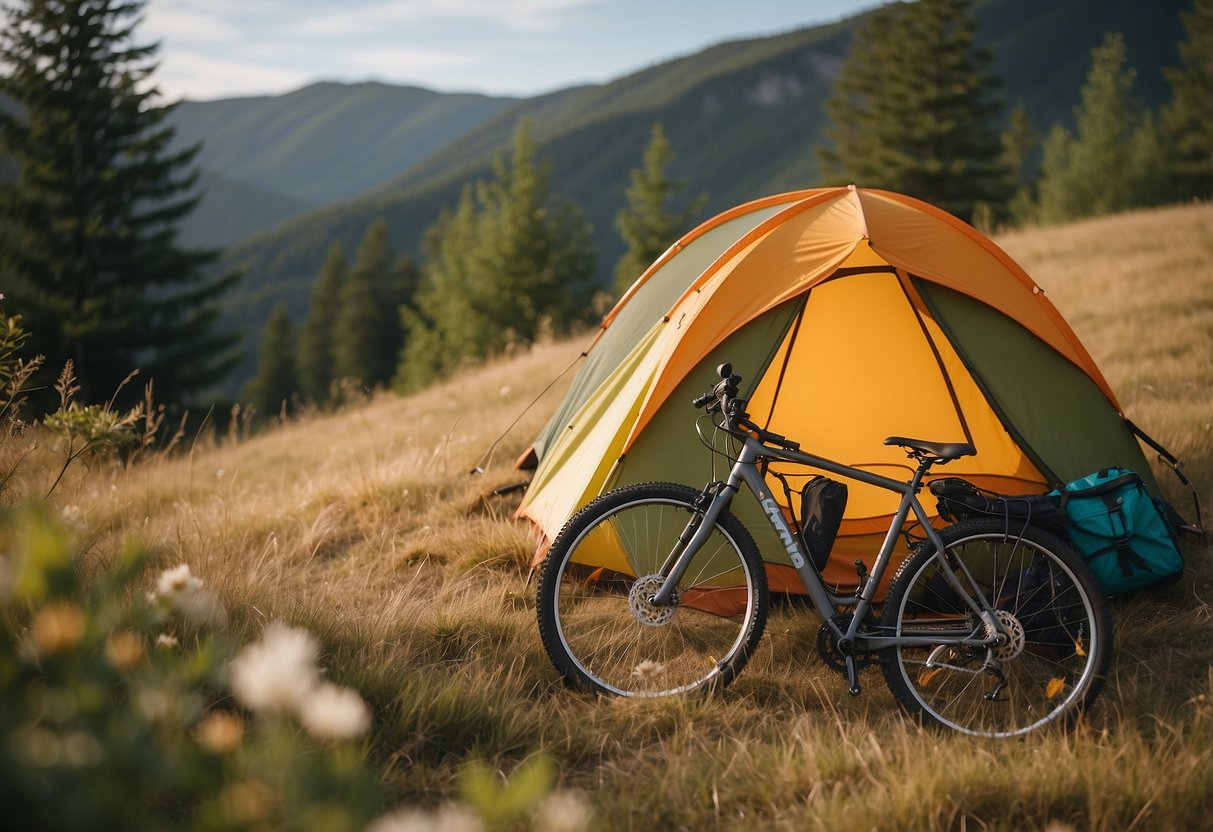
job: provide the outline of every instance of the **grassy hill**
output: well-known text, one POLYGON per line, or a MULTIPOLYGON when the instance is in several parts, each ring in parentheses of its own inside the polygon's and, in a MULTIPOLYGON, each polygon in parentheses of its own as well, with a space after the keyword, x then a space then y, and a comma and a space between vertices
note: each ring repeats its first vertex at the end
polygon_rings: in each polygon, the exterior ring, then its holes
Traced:
MULTIPOLYGON (((480 478, 466 473, 526 405, 584 349, 586 338, 546 344, 467 372, 411 398, 382 395, 334 415, 309 414, 257 436, 194 440, 188 452, 122 467, 73 468, 54 499, 87 529, 90 565, 113 563, 124 537, 138 535, 158 548, 157 567, 185 562, 224 600, 236 635, 249 639, 277 617, 317 632, 332 680, 361 690, 376 714, 368 750, 398 802, 434 805, 457 796, 456 773, 470 759, 506 774, 539 752, 557 762, 561 787, 581 790, 595 810, 594 829, 1046 829, 1205 829, 1213 786, 1213 567, 1210 547, 1188 547, 1188 572, 1179 584, 1115 603, 1117 659, 1097 708, 1071 733, 1050 730, 1018 742, 983 742, 916 729, 899 714, 874 670, 866 671, 862 697, 846 696, 844 681, 816 659, 816 617, 790 605, 775 610, 760 651, 729 691, 708 701, 617 702, 576 695, 559 685, 538 641, 528 566, 535 542, 529 529, 508 519, 515 503, 489 490, 519 478, 509 463, 546 421, 560 390, 547 394, 502 441, 480 478)), ((1105 218, 1053 229, 1021 231, 998 239, 1052 297, 1092 353, 1132 418, 1185 459, 1207 507, 1213 506, 1213 205, 1194 205, 1105 218)), ((62 461, 44 442, 21 470, 23 491, 42 494, 62 461)), ((1191 504, 1178 489, 1169 496, 1183 509, 1191 504)))
MULTIPOLYGON (((283 299, 298 318, 306 313, 307 287, 315 280, 330 242, 339 238, 351 252, 372 221, 385 219, 397 249, 416 253, 422 236, 445 206, 452 206, 466 182, 490 176, 490 157, 505 150, 520 119, 530 119, 541 157, 550 161, 553 191, 579 202, 592 225, 604 282, 623 249, 613 221, 624 201, 630 171, 638 166, 653 122, 663 122, 675 155, 669 174, 688 183, 688 196, 707 195, 703 218, 752 198, 814 184, 817 175, 813 148, 822 141, 823 106, 861 17, 772 37, 730 42, 637 72, 607 84, 575 88, 514 103, 393 179, 383 178, 375 190, 360 198, 323 208, 231 248, 228 260, 246 269, 245 288, 230 299, 231 323, 256 338, 273 302, 283 299)), ((1093 48, 1110 29, 1125 33, 1130 61, 1137 69, 1137 92, 1153 107, 1168 96, 1161 68, 1176 62, 1174 43, 1183 35, 1177 11, 1190 7, 1190 0, 1169 0, 1149 5, 1130 0, 983 0, 975 4, 979 42, 994 54, 992 72, 1005 80, 1000 93, 1011 107, 1022 101, 1039 134, 1058 121, 1070 123, 1093 48)))

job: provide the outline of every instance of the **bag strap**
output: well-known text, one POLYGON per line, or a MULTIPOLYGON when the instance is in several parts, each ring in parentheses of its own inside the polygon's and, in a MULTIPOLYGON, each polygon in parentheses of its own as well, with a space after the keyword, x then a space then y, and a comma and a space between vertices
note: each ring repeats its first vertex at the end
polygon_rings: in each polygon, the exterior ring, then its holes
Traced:
POLYGON ((1138 426, 1129 419, 1124 418, 1124 422, 1131 433, 1157 452, 1159 460, 1171 468, 1176 476, 1192 493, 1196 521, 1193 525, 1185 523, 1180 526, 1181 530, 1199 535, 1203 541, 1207 539, 1202 520, 1199 496, 1196 488, 1189 478, 1183 473, 1185 463, 1147 434, 1138 426))
POLYGON ((1063 489, 1070 497, 1091 497, 1103 495, 1127 485, 1134 485, 1140 488, 1144 486, 1140 477, 1135 472, 1127 471, 1112 479, 1087 487, 1076 489, 1071 489, 1067 487, 1063 489))

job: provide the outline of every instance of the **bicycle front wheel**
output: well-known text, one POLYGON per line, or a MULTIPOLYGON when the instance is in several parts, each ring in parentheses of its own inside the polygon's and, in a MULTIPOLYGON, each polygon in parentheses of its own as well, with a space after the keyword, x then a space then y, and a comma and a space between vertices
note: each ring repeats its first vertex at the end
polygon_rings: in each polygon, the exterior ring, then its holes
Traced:
POLYGON ((1006 737, 1021 735, 1051 723, 1066 723, 1092 701, 1101 687, 1112 653, 1111 621, 1104 595, 1086 565, 1059 538, 1033 527, 1009 535, 1002 521, 977 519, 941 530, 944 553, 925 542, 902 566, 890 587, 881 623, 886 633, 918 642, 886 648, 882 653, 883 669, 890 690, 906 710, 922 719, 975 736, 1006 737), (994 634, 955 588, 957 583, 974 599, 985 599, 1009 641, 998 648, 945 642, 960 637, 986 638, 994 634))
POLYGON ((543 644, 554 665, 574 687, 617 696, 658 697, 723 687, 740 671, 759 642, 766 620, 768 599, 765 570, 751 535, 730 512, 723 512, 684 573, 669 604, 655 605, 650 600, 662 585, 661 569, 691 521, 703 515, 694 505, 699 492, 687 486, 670 483, 649 483, 627 486, 600 496, 577 513, 559 533, 544 563, 538 587, 537 614, 543 644))

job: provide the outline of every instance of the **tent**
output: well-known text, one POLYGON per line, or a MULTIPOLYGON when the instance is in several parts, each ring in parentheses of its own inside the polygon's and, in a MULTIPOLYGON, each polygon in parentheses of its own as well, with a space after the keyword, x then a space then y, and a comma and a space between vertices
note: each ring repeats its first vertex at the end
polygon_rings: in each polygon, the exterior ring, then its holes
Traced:
MULTIPOLYGON (((544 536, 536 560, 575 510, 605 490, 635 482, 666 479, 699 486, 726 475, 728 466, 702 448, 690 402, 716 379, 714 366, 728 360, 742 377, 752 419, 825 457, 895 477, 913 471, 902 450, 881 444, 888 435, 974 443, 979 453, 935 469, 936 476, 960 476, 1002 493, 1034 493, 1113 464, 1141 472, 1154 494, 1158 489, 1109 385, 1082 344, 1040 287, 1004 252, 972 227, 928 204, 900 194, 851 186, 780 194, 738 206, 704 223, 676 243, 639 278, 604 320, 563 402, 533 446, 534 476, 517 514, 536 523, 544 536)), ((841 592, 856 585, 855 560, 871 565, 895 509, 898 496, 851 480, 847 511, 824 578, 841 592)), ((801 584, 752 495, 743 490, 732 508, 755 535, 774 590, 798 591, 801 584)))

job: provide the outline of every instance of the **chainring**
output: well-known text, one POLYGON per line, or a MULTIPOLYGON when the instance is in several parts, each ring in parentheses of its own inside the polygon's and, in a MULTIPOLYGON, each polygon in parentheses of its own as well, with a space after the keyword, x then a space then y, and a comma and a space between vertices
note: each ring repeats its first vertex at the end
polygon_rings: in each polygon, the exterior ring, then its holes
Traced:
MULTIPOLYGON (((827 666, 841 673, 846 674, 846 665, 845 656, 839 648, 835 637, 827 624, 823 622, 819 628, 817 636, 817 649, 820 657, 827 666)), ((876 662, 878 657, 876 653, 865 652, 855 654, 856 668, 864 668, 870 666, 876 662)), ((850 612, 835 616, 832 620, 841 630, 847 630, 854 616, 850 612)))

